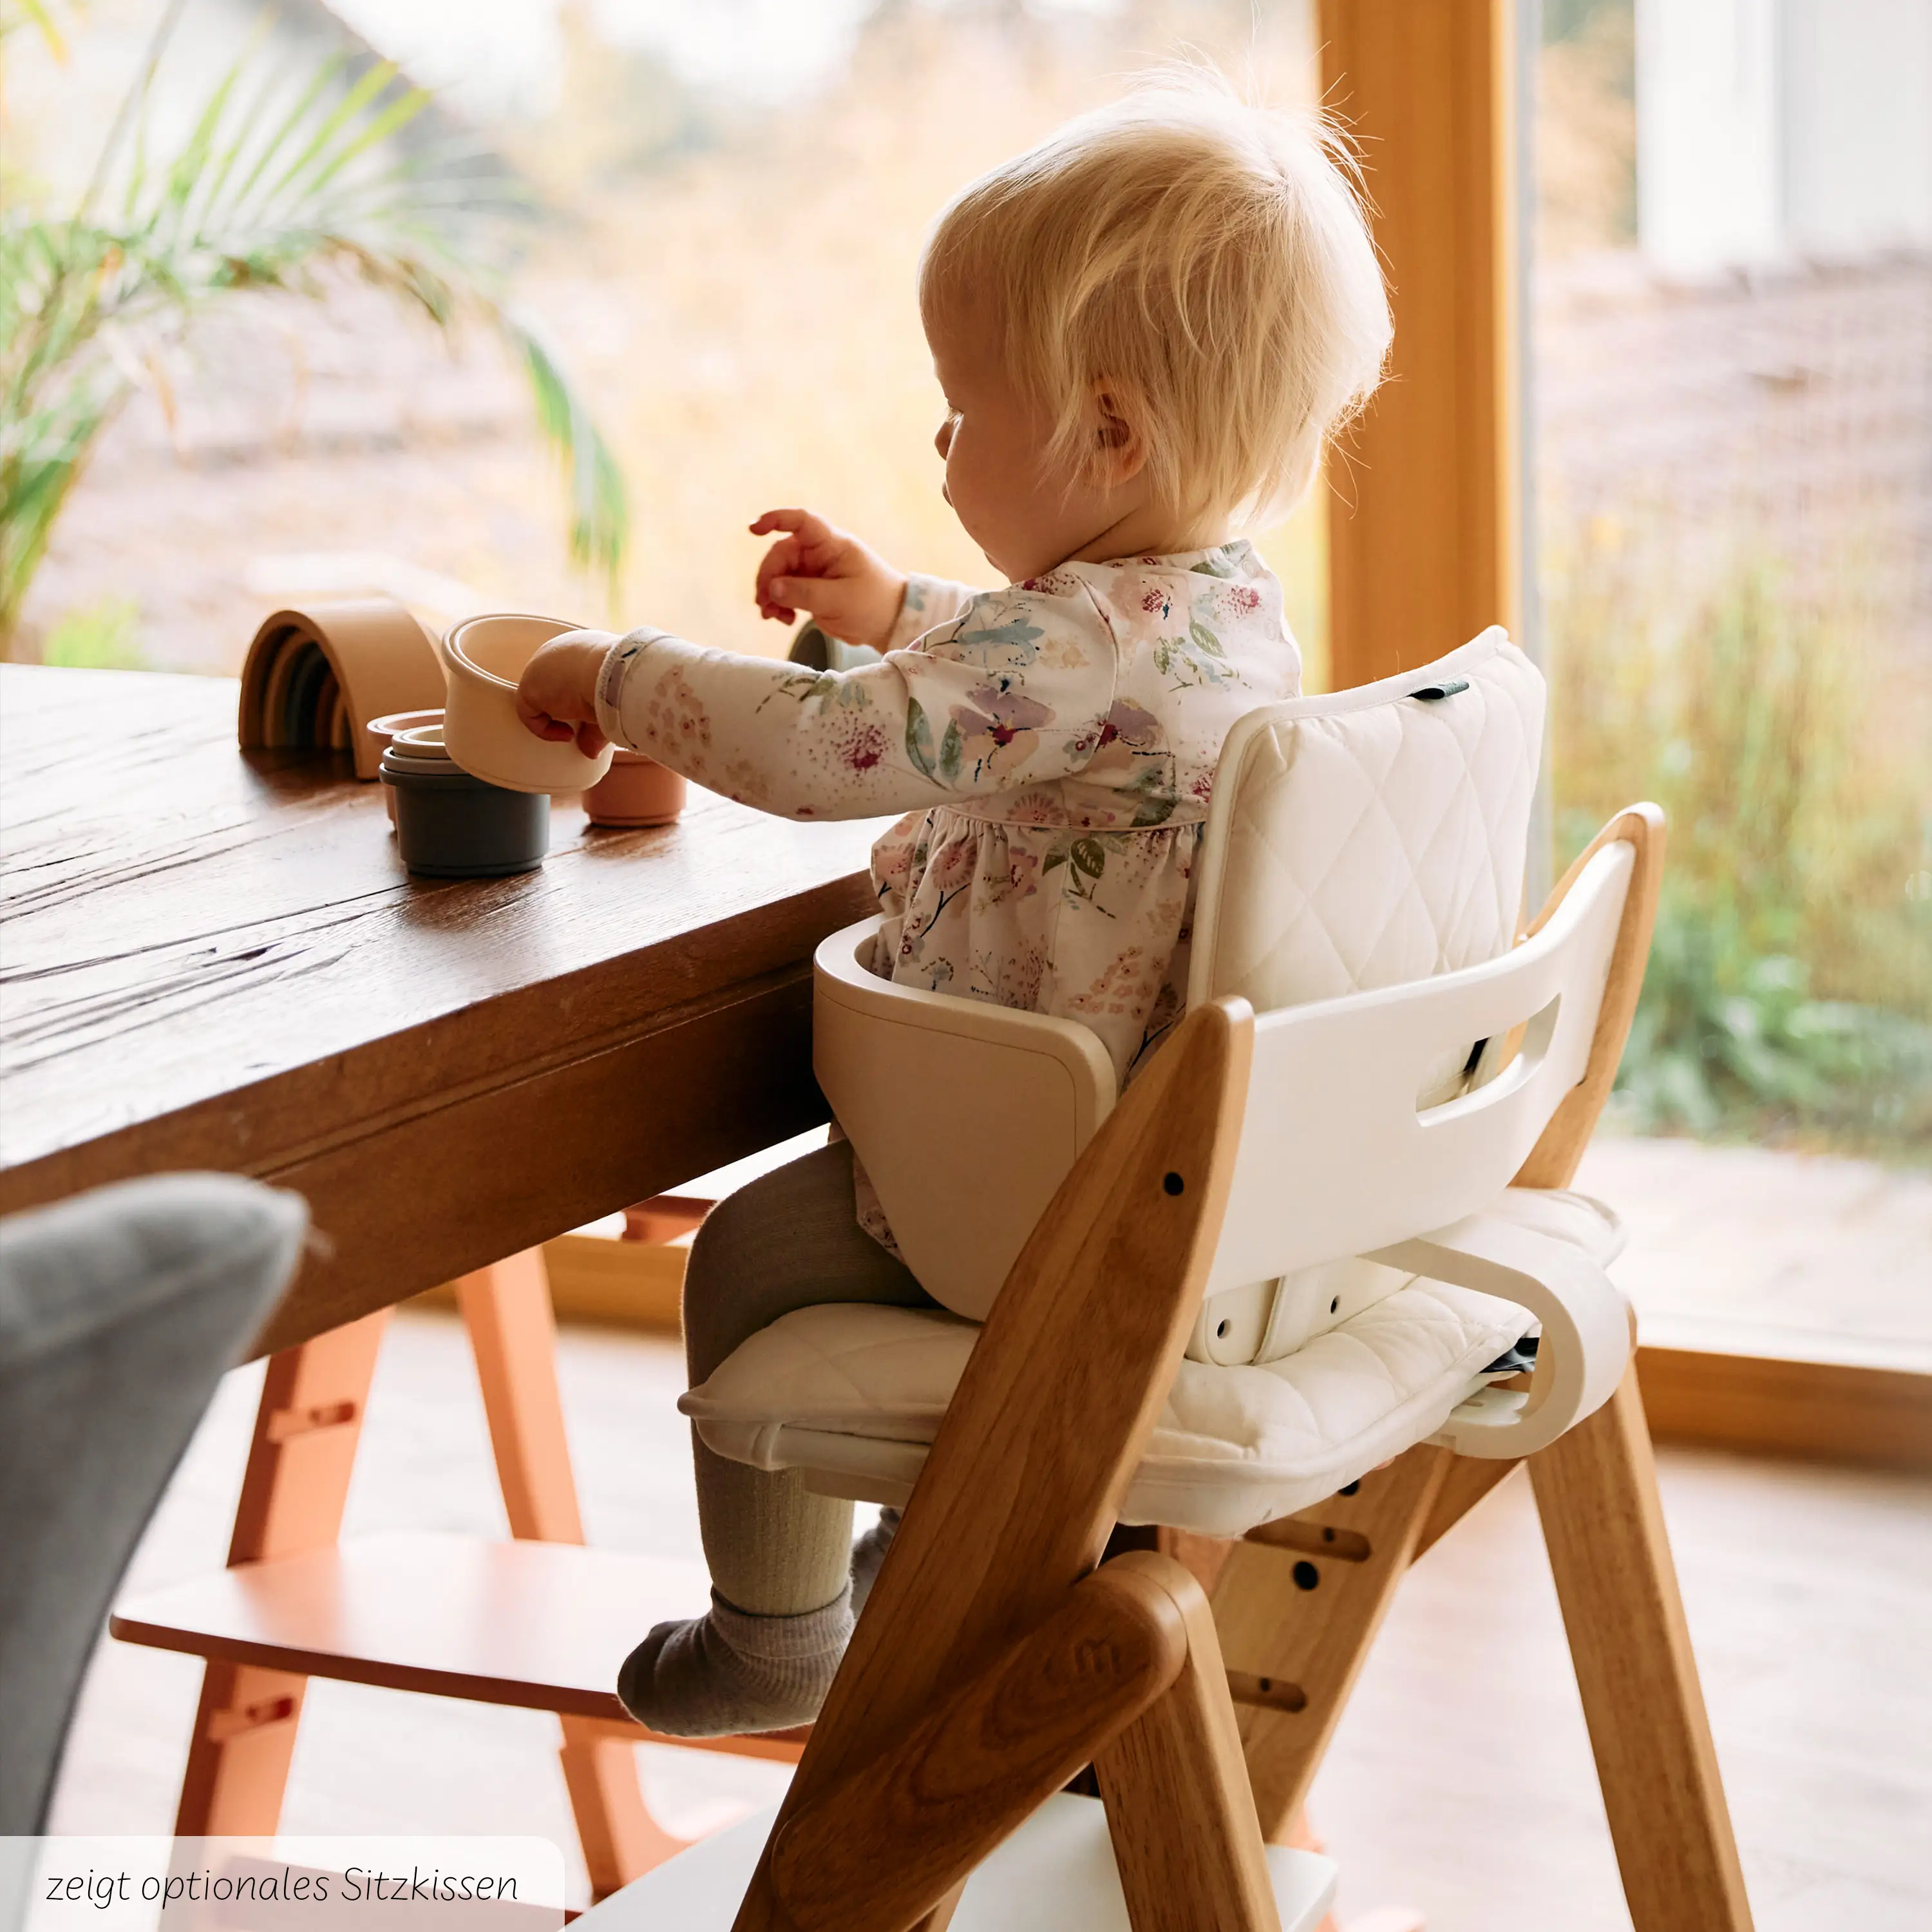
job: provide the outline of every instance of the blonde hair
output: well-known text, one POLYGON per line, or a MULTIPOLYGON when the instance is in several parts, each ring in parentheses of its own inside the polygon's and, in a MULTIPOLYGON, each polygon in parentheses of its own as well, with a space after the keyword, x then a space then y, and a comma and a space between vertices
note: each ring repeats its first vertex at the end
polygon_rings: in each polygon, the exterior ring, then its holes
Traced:
POLYGON ((1391 334, 1388 303, 1349 151, 1338 131, 1317 113, 1278 114, 1244 101, 1217 72, 1189 65, 1145 76, 1118 104, 1076 120, 962 190, 938 218, 920 266, 920 299, 928 313, 962 296, 989 302, 998 314, 1006 368, 1055 419, 1047 460, 1075 467, 1090 457, 1090 397, 1096 380, 1118 386, 1143 439, 1155 497, 1186 519, 1258 522, 1291 508, 1313 480, 1324 445, 1376 387, 1391 334))

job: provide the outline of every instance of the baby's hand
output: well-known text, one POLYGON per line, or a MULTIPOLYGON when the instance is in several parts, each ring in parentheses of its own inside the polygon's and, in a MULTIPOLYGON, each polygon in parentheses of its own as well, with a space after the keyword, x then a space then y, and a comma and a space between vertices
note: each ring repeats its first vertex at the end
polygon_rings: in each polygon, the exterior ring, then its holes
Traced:
POLYGON ((884 650, 898 616, 907 579, 858 540, 811 512, 796 508, 767 512, 749 528, 754 536, 786 532, 768 550, 758 571, 755 597, 761 616, 788 624, 795 621, 800 608, 808 612, 824 632, 845 642, 884 650))
POLYGON ((580 751, 595 757, 608 742, 598 724, 595 701, 596 683, 610 646, 619 640, 613 633, 582 629, 562 634, 542 646, 526 664, 518 685, 516 710, 524 725, 541 739, 560 742, 574 738, 580 751))

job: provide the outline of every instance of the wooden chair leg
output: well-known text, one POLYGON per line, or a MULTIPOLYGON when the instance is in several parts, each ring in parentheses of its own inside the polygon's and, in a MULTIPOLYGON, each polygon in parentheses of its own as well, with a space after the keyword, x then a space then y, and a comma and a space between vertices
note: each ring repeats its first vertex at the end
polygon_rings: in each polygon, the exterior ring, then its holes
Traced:
MULTIPOLYGON (((1198 1585, 1174 1593, 1186 1627, 1188 1655, 1180 1676, 1159 1700, 1096 1754, 1094 1761, 1131 1924, 1137 1932, 1279 1932, 1280 1924, 1213 1616, 1198 1585)), ((1127 1557, 1119 1562, 1166 1568, 1166 1558, 1127 1557)))
MULTIPOLYGON (((388 1316, 386 1309, 274 1356, 268 1364, 229 1550, 230 1565, 295 1554, 333 1544, 338 1536, 374 1369, 388 1316)), ((307 1679, 300 1675, 213 1662, 206 1666, 174 1828, 178 1836, 272 1834, 278 1826, 307 1679)))
POLYGON ((1451 1457, 1448 1451, 1421 1444, 1315 1508, 1266 1526, 1233 1547, 1220 1571, 1211 1598, 1263 1838, 1276 1844, 1291 1842, 1309 1786, 1392 1595, 1435 1507, 1451 1457))
POLYGON ((1658 1499, 1654 1457, 1633 1365, 1611 1402, 1530 1460, 1530 1471, 1635 1932, 1749 1932, 1750 1914, 1658 1499))
MULTIPOLYGON (((519 1539, 581 1544, 584 1539, 556 1375, 555 1318, 541 1250, 530 1250, 460 1279, 455 1285, 458 1307, 470 1339, 511 1532, 519 1539)), ((639 1783, 633 1748, 602 1726, 562 1718, 560 1760, 595 1898, 602 1899, 685 1847, 651 1816, 639 1783)))

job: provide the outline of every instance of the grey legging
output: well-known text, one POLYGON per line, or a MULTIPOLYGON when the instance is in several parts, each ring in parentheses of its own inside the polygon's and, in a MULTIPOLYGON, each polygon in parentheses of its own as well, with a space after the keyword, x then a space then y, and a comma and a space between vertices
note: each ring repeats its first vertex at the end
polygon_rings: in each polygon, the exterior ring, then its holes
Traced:
MULTIPOLYGON (((841 1141, 786 1165, 728 1197, 706 1220, 693 1244, 683 1291, 683 1328, 691 1384, 704 1381, 745 1340, 788 1312, 806 1306, 846 1301, 936 1307, 908 1268, 866 1233, 856 1221, 850 1144, 841 1141)), ((717 1456, 694 1436, 694 1455, 703 1543, 716 1592, 736 1609, 759 1615, 809 1612, 832 1600, 844 1587, 850 1558, 852 1504, 809 1492, 796 1472, 761 1472, 717 1456)))

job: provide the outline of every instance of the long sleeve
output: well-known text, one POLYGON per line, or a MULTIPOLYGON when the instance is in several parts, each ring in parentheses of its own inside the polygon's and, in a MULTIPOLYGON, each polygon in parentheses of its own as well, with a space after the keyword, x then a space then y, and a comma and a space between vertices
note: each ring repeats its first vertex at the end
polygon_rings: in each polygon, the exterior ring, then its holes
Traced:
POLYGON ((1112 633, 1085 582, 1068 572, 1024 585, 977 594, 929 579, 917 580, 928 604, 901 617, 901 628, 938 609, 943 617, 910 648, 892 649, 878 663, 848 671, 815 672, 770 660, 704 649, 659 632, 637 631, 611 648, 597 682, 598 722, 609 737, 653 757, 706 787, 767 811, 798 818, 848 818, 902 812, 1073 776, 1094 756, 1114 693, 1118 658, 1112 633))
POLYGON ((900 612, 886 646, 887 651, 908 647, 927 632, 958 618, 976 597, 995 593, 961 583, 916 573, 909 574, 900 612))

